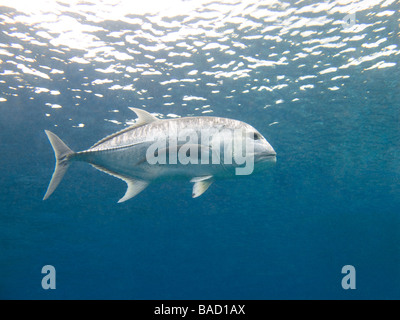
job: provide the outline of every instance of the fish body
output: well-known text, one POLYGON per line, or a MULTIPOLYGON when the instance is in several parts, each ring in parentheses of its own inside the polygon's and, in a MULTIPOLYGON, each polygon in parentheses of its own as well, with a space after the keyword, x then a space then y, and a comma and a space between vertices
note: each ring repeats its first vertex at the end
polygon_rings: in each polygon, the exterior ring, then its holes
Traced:
POLYGON ((56 160, 56 167, 44 198, 47 199, 54 191, 62 179, 69 165, 74 161, 81 161, 89 163, 97 169, 123 180, 127 183, 128 188, 124 196, 118 202, 123 202, 135 196, 147 187, 150 183, 162 180, 175 179, 186 179, 194 183, 192 196, 197 197, 206 191, 214 180, 249 173, 239 171, 245 171, 247 164, 251 170, 264 167, 276 161, 276 154, 273 148, 261 134, 251 126, 238 120, 216 117, 189 117, 161 120, 141 109, 129 108, 139 116, 134 125, 113 134, 101 140, 88 149, 80 152, 73 152, 63 141, 50 131, 45 131, 54 149, 56 160))

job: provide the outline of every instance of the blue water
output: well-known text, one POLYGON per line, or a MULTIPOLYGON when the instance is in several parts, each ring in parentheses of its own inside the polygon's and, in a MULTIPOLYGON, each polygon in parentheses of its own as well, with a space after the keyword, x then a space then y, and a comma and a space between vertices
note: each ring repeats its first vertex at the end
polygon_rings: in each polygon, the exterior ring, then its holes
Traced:
POLYGON ((155 1, 137 2, 79 1, 75 3, 44 1, 13 1, 0 7, 0 245, 0 299, 400 299, 400 90, 399 5, 397 1, 215 1, 155 1), (127 188, 124 182, 102 173, 83 163, 74 163, 53 195, 46 202, 42 200, 54 167, 54 154, 43 130, 52 130, 75 151, 86 149, 105 136, 121 129, 135 117, 129 106, 145 109, 161 118, 181 116, 219 116, 237 119, 253 125, 267 138, 278 154, 276 165, 265 172, 236 179, 217 181, 199 198, 191 199, 191 184, 179 181, 152 185, 136 197, 121 204, 116 204, 127 188), (56 289, 43 290, 41 268, 50 264, 56 268, 56 289), (356 269, 356 289, 343 290, 341 269, 350 264, 356 269))

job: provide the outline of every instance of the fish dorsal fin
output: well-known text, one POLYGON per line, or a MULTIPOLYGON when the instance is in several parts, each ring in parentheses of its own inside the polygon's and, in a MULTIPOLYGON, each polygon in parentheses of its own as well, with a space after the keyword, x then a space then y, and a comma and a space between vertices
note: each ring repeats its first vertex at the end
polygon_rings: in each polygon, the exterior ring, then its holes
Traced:
POLYGON ((191 182, 194 182, 192 194, 193 199, 194 198, 198 197, 204 193, 209 187, 213 182, 213 176, 204 176, 202 177, 196 177, 191 179, 191 182))
POLYGON ((138 118, 134 124, 117 132, 107 136, 104 138, 95 143, 94 145, 89 148, 90 149, 94 148, 108 140, 109 140, 119 135, 139 127, 155 121, 161 120, 157 118, 152 115, 146 111, 139 109, 130 107, 128 108, 135 112, 138 117, 138 118))
POLYGON ((149 184, 149 182, 137 179, 127 178, 122 179, 127 183, 127 190, 125 194, 118 202, 119 203, 125 202, 138 194, 146 188, 149 184))
POLYGON ((138 119, 136 121, 135 125, 143 125, 148 124, 152 122, 160 120, 146 111, 141 109, 130 107, 128 108, 137 114, 138 119))

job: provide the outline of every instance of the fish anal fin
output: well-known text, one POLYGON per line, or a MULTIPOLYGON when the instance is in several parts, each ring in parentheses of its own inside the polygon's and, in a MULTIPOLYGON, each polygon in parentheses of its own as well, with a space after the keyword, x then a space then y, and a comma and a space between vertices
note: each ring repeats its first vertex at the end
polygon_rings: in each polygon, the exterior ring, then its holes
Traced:
POLYGON ((192 179, 191 178, 191 182, 194 182, 192 194, 192 197, 195 198, 201 196, 209 187, 213 182, 213 177, 211 176, 206 176, 202 177, 196 177, 192 179))
POLYGON ((137 179, 127 178, 122 179, 127 183, 127 189, 125 195, 117 202, 120 203, 125 202, 138 194, 146 188, 149 184, 149 183, 150 182, 137 179))
POLYGON ((125 195, 117 202, 120 203, 125 202, 138 194, 146 188, 150 183, 149 181, 141 180, 142 179, 128 177, 118 174, 115 172, 98 165, 92 164, 91 163, 92 166, 101 171, 124 181, 127 183, 127 189, 125 195))

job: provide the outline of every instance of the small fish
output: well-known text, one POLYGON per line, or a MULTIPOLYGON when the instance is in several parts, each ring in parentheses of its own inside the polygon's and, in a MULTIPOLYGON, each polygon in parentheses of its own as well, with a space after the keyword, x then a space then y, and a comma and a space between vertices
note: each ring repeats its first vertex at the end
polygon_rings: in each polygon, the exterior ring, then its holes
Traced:
POLYGON ((160 120, 142 109, 130 108, 138 117, 134 125, 106 137, 95 144, 87 150, 79 152, 74 152, 58 137, 52 132, 44 130, 54 150, 56 161, 55 169, 43 200, 47 199, 55 190, 61 181, 72 161, 81 161, 86 162, 99 170, 123 180, 127 183, 127 189, 125 194, 118 202, 123 202, 135 196, 146 188, 152 182, 173 179, 181 179, 190 180, 193 184, 192 198, 198 197, 206 191, 215 179, 231 177, 253 173, 253 169, 263 169, 276 162, 276 153, 272 147, 267 141, 255 128, 241 121, 217 117, 188 117, 160 120))

